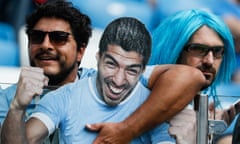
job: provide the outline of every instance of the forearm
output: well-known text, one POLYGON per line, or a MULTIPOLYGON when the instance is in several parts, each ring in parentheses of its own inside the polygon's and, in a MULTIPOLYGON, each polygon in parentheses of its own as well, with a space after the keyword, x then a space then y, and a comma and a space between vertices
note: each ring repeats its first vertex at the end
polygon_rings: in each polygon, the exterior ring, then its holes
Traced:
POLYGON ((25 112, 25 111, 20 110, 16 110, 10 109, 4 122, 2 126, 1 139, 1 143, 8 144, 20 143, 23 144, 28 143, 24 140, 26 140, 25 129, 25 123, 23 119, 25 112))
POLYGON ((134 137, 138 136, 144 132, 148 130, 169 119, 184 108, 188 104, 189 104, 196 94, 201 90, 205 83, 205 79, 200 71, 187 68, 187 69, 183 68, 177 69, 170 69, 160 75, 162 77, 158 77, 154 84, 152 91, 149 97, 142 106, 135 111, 132 115, 122 122, 130 128, 133 136, 134 137))

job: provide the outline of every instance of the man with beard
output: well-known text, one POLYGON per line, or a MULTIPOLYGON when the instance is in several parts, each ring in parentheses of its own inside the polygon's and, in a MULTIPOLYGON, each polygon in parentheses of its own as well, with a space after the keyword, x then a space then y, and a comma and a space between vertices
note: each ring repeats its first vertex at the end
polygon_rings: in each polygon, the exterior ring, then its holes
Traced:
MULTIPOLYGON (((216 85, 223 83, 227 83, 231 81, 231 76, 233 73, 235 66, 235 53, 233 39, 230 31, 223 21, 216 16, 208 12, 201 10, 186 10, 177 13, 167 18, 157 27, 153 33, 153 52, 149 64, 183 64, 198 68, 202 72, 206 79, 209 87, 201 93, 208 94, 210 102, 215 100, 215 107, 220 107, 220 102, 216 94, 216 85)), ((195 111, 188 109, 186 109, 174 117, 170 122, 170 133, 180 140, 185 144, 196 144, 196 126, 193 126, 196 124, 195 111), (194 128, 191 130, 183 130, 187 128, 194 128)), ((210 112, 211 119, 213 117, 213 108, 210 112)))
MULTIPOLYGON (((50 90, 55 89, 58 87, 84 77, 91 74, 94 70, 79 68, 80 63, 92 32, 91 23, 89 17, 83 14, 69 3, 59 1, 61 2, 55 2, 40 6, 37 10, 28 17, 26 21, 26 31, 29 42, 29 56, 31 67, 25 67, 21 68, 21 72, 19 78, 18 85, 11 86, 2 92, 0 98, 0 123, 2 124, 10 107, 11 102, 15 94, 18 95, 23 95, 32 91, 33 91, 32 86, 39 83, 35 82, 43 77, 49 80, 48 85, 43 91, 46 93, 50 90)), ((40 99, 36 97, 27 108, 27 110, 24 119, 27 119, 32 112, 39 100, 40 99)), ((45 96, 42 93, 39 97, 45 96)))
MULTIPOLYGON (((104 122, 118 122, 124 120, 142 104, 147 98, 149 94, 149 90, 142 85, 139 81, 147 63, 151 53, 151 37, 145 26, 139 21, 134 18, 124 17, 115 20, 107 26, 101 38, 99 46, 99 52, 97 56, 98 62, 98 71, 89 77, 67 85, 47 94, 41 100, 30 119, 24 124, 23 116, 26 108, 35 96, 41 93, 41 87, 38 85, 47 85, 44 76, 38 79, 33 86, 33 90, 20 95, 17 94, 13 100, 6 119, 3 126, 2 143, 41 143, 43 139, 53 132, 58 126, 65 143, 91 143, 98 134, 85 129, 85 125, 89 123, 104 122)), ((167 134, 167 124, 164 123, 151 130, 144 133, 138 137, 132 139, 132 143, 145 143, 171 142, 175 141, 167 134)), ((205 83, 205 78, 199 76, 200 72, 196 69, 190 67, 180 66, 187 68, 184 70, 190 70, 192 75, 198 76, 194 79, 201 82, 201 86, 199 83, 194 85, 195 91, 200 90, 205 83)), ((168 69, 172 69, 173 65, 166 65, 158 67, 162 74, 168 69)), ((150 81, 155 81, 156 77, 150 81)), ((163 89, 166 86, 162 85, 163 89)))

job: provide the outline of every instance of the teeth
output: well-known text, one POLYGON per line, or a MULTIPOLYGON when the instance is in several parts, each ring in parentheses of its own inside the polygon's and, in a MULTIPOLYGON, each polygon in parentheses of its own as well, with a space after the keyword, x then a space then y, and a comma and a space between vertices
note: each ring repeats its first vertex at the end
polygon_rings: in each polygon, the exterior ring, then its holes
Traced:
POLYGON ((119 89, 114 87, 110 85, 110 89, 115 93, 121 93, 123 89, 119 89))

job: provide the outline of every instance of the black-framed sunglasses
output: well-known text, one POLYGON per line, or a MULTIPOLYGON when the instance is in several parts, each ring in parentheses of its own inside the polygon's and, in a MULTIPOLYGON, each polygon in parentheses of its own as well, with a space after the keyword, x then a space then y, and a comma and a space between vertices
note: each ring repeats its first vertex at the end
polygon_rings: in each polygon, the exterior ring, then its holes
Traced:
POLYGON ((51 42, 51 44, 59 46, 59 45, 63 45, 67 42, 68 38, 68 37, 70 34, 70 33, 62 31, 55 31, 47 32, 39 30, 35 30, 31 29, 26 32, 29 38, 30 43, 33 44, 41 44, 43 42, 46 35, 47 34, 48 34, 50 42, 51 42))
POLYGON ((224 54, 224 46, 216 46, 210 47, 206 45, 200 44, 189 44, 185 46, 184 49, 186 51, 193 55, 197 56, 202 57, 206 56, 209 52, 210 51, 212 51, 214 57, 217 58, 222 58, 224 54))

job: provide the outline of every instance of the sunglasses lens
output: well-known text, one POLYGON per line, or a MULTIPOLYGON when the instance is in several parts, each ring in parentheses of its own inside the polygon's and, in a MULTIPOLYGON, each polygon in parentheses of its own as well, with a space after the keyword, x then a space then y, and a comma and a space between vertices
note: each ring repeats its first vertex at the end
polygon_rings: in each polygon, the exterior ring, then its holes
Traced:
POLYGON ((205 45, 197 44, 190 44, 186 46, 185 49, 187 51, 193 55, 202 57, 207 55, 210 52, 208 51, 212 51, 213 54, 215 58, 221 58, 223 56, 224 52, 224 48, 223 46, 209 47, 205 45))
POLYGON ((27 31, 28 36, 31 43, 34 44, 41 44, 43 41, 46 34, 45 32, 37 30, 31 30, 27 31))
POLYGON ((48 33, 49 38, 51 43, 54 45, 63 45, 67 42, 68 38, 68 36, 71 34, 66 32, 60 31, 44 32, 45 31, 35 30, 28 30, 27 32, 29 39, 32 44, 41 44, 43 42, 46 35, 48 33))
POLYGON ((67 42, 69 34, 69 33, 61 31, 52 31, 54 32, 49 32, 49 37, 52 44, 57 45, 63 45, 67 42))
POLYGON ((206 49, 206 48, 199 45, 191 45, 188 47, 188 51, 195 55, 200 55, 201 56, 205 55, 205 54, 208 49, 206 49))
POLYGON ((217 58, 221 58, 222 57, 224 52, 224 48, 222 47, 215 47, 213 50, 214 56, 217 58))

